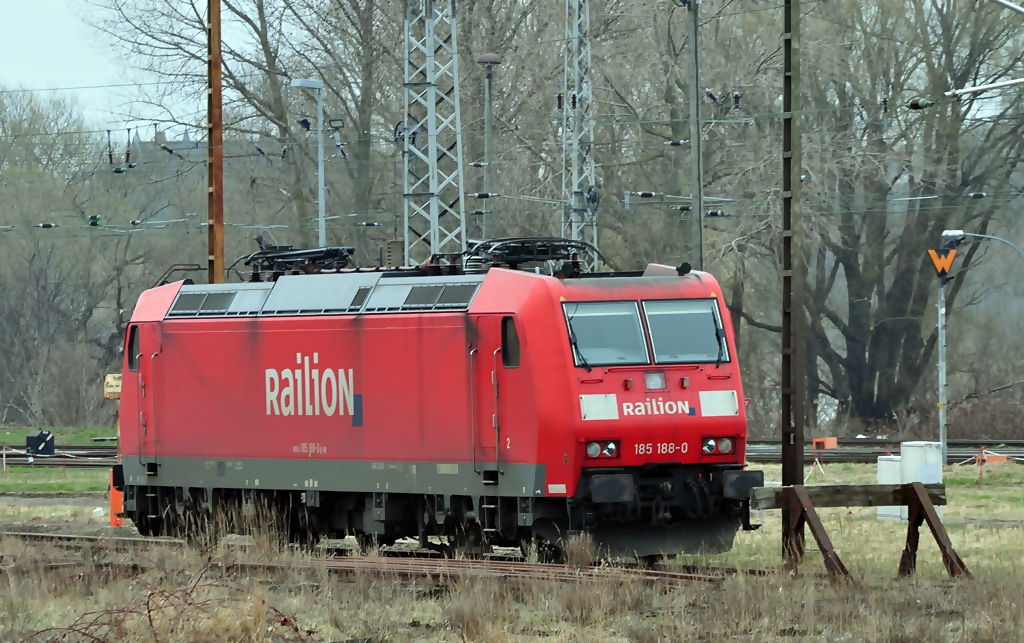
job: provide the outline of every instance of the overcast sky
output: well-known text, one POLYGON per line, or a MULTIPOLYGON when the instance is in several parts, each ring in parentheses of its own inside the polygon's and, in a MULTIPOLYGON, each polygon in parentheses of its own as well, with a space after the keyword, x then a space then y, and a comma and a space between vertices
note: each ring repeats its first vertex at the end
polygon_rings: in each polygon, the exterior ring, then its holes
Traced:
POLYGON ((140 115, 143 120, 126 121, 125 114, 138 113, 140 108, 131 105, 132 98, 140 93, 137 87, 101 87, 129 83, 138 77, 115 49, 111 40, 87 24, 94 11, 87 0, 0 0, 0 89, 17 89, 36 90, 62 88, 60 92, 39 92, 39 96, 60 96, 76 101, 92 127, 117 129, 138 125, 148 119, 144 110, 140 115))

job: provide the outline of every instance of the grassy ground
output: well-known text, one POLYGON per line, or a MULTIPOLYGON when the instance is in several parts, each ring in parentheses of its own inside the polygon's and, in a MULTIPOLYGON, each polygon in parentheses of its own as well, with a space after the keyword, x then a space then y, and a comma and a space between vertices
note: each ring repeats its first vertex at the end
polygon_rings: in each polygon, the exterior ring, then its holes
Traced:
MULTIPOLYGON (((976 566, 986 569, 999 569, 1024 555, 1024 467, 1012 463, 986 467, 983 485, 978 486, 978 467, 946 467, 944 473, 947 489, 947 505, 944 509, 943 521, 957 551, 969 567, 976 566)), ((869 576, 873 574, 895 575, 906 538, 906 525, 900 522, 877 520, 876 508, 825 508, 818 512, 833 544, 846 566, 854 575, 869 576)), ((680 562, 736 565, 759 568, 778 565, 781 546, 781 512, 773 511, 763 513, 763 528, 754 532, 739 533, 733 550, 724 554, 701 557, 681 557, 680 562)), ((808 479, 807 484, 863 484, 877 481, 874 465, 856 464, 831 464, 824 467, 829 481, 808 479)), ((922 531, 918 559, 919 576, 939 580, 945 575, 940 554, 926 526, 922 531)), ((825 570, 816 546, 808 531, 806 569, 818 571, 825 570)), ((782 467, 768 464, 765 468, 766 480, 779 480, 782 467)))
POLYGON ((87 491, 107 491, 108 485, 109 469, 81 469, 54 467, 20 467, 8 467, 7 476, 0 475, 0 492, 45 492, 62 491, 66 492, 87 491))
MULTIPOLYGON (((71 551, 9 539, 0 541, 0 555, 7 578, 0 585, 0 641, 218 641, 265 642, 370 640, 380 643, 428 641, 664 643, 679 641, 824 642, 1019 641, 1024 635, 1024 528, 1020 527, 1024 467, 1011 464, 988 468, 982 488, 977 487, 977 468, 947 468, 949 536, 974 576, 974 580, 948 580, 931 536, 923 531, 916 578, 894 579, 906 533, 904 524, 877 521, 869 509, 823 509, 823 522, 855 581, 834 584, 822 576, 823 566, 811 540, 801 575, 737 576, 716 585, 702 584, 673 588, 607 581, 559 583, 462 579, 442 588, 374 574, 336 577, 317 572, 226 574, 220 564, 310 555, 279 549, 270 538, 251 550, 216 549, 209 551, 148 550, 127 554, 107 554, 87 548, 71 551), (62 559, 133 561, 147 570, 140 577, 39 569, 38 562, 62 559)), ((780 533, 778 512, 765 512, 763 530, 738 535, 734 551, 724 555, 688 558, 685 562, 708 565, 730 564, 746 568, 778 568, 780 533)), ((91 524, 100 521, 88 508, 18 508, 19 514, 0 512, 0 520, 20 519, 91 524)), ((825 471, 833 482, 874 482, 874 471, 870 465, 827 465, 825 471)), ((767 479, 778 479, 778 471, 768 467, 767 479)))
MULTIPOLYGON (((117 437, 117 429, 109 427, 102 428, 90 427, 57 427, 46 429, 55 435, 55 444, 58 449, 65 446, 79 446, 116 445, 116 442, 94 442, 91 438, 102 437, 117 437)), ((23 449, 26 444, 25 439, 28 433, 39 430, 31 427, 13 428, 0 428, 0 442, 8 446, 23 449)))

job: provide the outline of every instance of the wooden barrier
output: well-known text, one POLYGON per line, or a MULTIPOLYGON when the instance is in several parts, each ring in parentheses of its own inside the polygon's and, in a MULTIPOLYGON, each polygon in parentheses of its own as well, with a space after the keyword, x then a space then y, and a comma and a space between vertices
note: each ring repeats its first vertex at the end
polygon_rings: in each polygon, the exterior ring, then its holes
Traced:
POLYGON ((783 552, 787 566, 794 570, 801 561, 799 553, 802 549, 803 525, 808 526, 823 556, 826 568, 833 577, 850 577, 849 573, 839 557, 820 520, 815 507, 908 506, 908 531, 906 544, 899 567, 899 577, 915 573, 921 524, 926 522, 939 547, 947 571, 952 577, 964 576, 971 579, 971 574, 955 551, 934 507, 946 504, 945 486, 941 484, 924 485, 918 482, 900 485, 849 485, 766 487, 751 488, 751 510, 778 509, 789 512, 791 532, 782 542, 799 543, 800 547, 792 547, 783 552))

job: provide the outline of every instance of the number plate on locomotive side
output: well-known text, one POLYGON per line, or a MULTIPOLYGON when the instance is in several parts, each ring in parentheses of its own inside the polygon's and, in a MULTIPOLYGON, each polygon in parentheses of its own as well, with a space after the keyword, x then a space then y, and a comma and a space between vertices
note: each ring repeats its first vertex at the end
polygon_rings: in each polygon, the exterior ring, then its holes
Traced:
POLYGON ((634 455, 652 455, 656 454, 661 455, 684 454, 688 452, 688 445, 686 442, 678 443, 673 443, 635 443, 634 455))

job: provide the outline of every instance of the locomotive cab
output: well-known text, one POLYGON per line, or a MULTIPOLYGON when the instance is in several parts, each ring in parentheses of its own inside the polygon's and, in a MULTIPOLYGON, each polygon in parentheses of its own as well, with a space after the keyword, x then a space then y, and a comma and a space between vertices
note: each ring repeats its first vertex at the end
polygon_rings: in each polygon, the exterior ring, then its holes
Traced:
MULTIPOLYGON (((588 531, 606 551, 639 555, 728 550, 739 524, 747 525, 749 488, 763 484, 763 473, 745 470, 746 423, 741 380, 729 315, 716 280, 708 273, 666 276, 635 274, 606 277, 594 276, 561 280, 547 279, 532 297, 505 306, 518 309, 527 343, 521 347, 521 361, 532 369, 539 461, 546 463, 546 498, 536 501, 535 535, 557 544, 568 534, 588 531), (551 498, 564 495, 564 504, 551 498)), ((490 276, 505 294, 532 289, 523 284, 538 279, 528 274, 499 272, 490 276)), ((506 424, 507 431, 516 434, 516 427, 506 424)), ((492 303, 482 298, 481 308, 492 303)))

